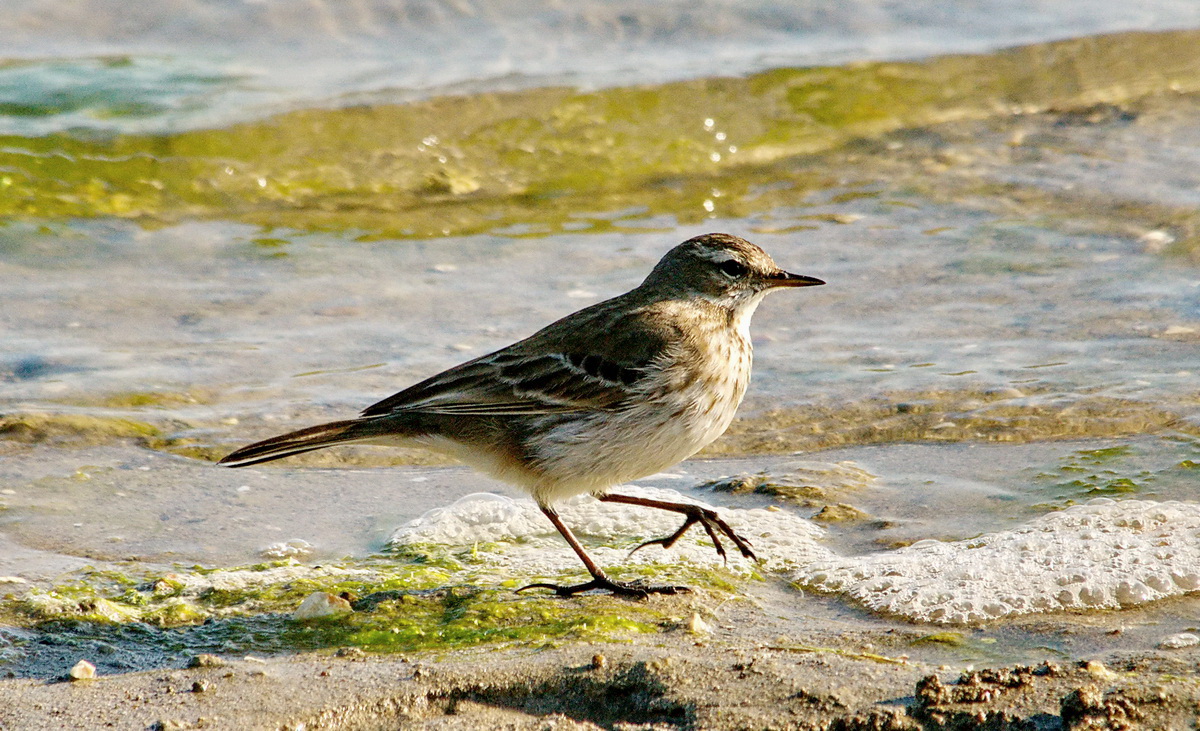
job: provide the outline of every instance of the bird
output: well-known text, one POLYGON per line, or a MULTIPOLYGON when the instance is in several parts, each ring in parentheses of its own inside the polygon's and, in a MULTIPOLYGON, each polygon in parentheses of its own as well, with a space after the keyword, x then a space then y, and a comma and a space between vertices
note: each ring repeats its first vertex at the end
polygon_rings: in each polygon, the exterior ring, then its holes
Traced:
POLYGON ((669 250, 638 286, 623 294, 567 315, 520 341, 439 373, 365 408, 358 417, 305 428, 241 447, 219 461, 220 466, 243 467, 340 444, 418 446, 449 454, 484 473, 524 489, 586 567, 592 580, 577 584, 533 583, 518 590, 548 589, 563 598, 595 590, 635 598, 691 591, 687 586, 615 581, 595 562, 556 511, 555 502, 587 493, 602 501, 670 511, 684 516, 684 523, 673 534, 641 543, 634 551, 655 544, 669 550, 693 525, 703 527, 719 556, 728 560, 721 538, 726 538, 746 559, 757 560, 750 544, 709 507, 612 492, 612 487, 665 470, 699 451, 727 430, 743 398, 751 376, 752 348, 749 330, 752 315, 766 294, 779 289, 823 285, 824 280, 783 271, 762 248, 732 234, 712 233, 693 237, 669 250))

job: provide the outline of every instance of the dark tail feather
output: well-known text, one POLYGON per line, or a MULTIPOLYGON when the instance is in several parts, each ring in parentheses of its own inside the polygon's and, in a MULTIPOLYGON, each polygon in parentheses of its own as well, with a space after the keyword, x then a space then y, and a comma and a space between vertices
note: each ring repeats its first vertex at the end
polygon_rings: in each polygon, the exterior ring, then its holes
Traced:
POLYGON ((220 460, 217 464, 232 467, 241 467, 269 461, 320 449, 338 444, 361 442, 378 437, 385 432, 374 419, 356 419, 328 423, 295 431, 268 439, 240 448, 220 460))

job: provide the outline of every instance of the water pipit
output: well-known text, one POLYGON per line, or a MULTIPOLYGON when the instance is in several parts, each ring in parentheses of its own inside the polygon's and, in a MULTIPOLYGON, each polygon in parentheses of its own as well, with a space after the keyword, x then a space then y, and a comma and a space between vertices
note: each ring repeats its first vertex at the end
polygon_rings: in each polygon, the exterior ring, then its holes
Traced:
POLYGON ((439 373, 365 409, 358 418, 332 422, 285 434, 238 449, 219 463, 237 468, 339 444, 417 445, 447 453, 488 474, 526 489, 584 564, 593 580, 577 585, 533 584, 522 589, 545 588, 564 596, 595 589, 636 597, 684 592, 687 587, 615 582, 594 562, 552 506, 555 501, 587 492, 602 501, 662 509, 684 515, 684 523, 672 534, 640 544, 670 547, 697 523, 705 530, 719 555, 726 558, 723 536, 746 558, 756 559, 750 544, 712 510, 691 504, 662 501, 610 492, 612 486, 659 472, 694 454, 726 431, 743 397, 751 374, 752 348, 749 333, 750 318, 765 295, 778 288, 823 285, 822 280, 785 272, 759 247, 733 235, 714 233, 693 238, 669 250, 640 285, 624 294, 573 313, 514 344, 439 373))

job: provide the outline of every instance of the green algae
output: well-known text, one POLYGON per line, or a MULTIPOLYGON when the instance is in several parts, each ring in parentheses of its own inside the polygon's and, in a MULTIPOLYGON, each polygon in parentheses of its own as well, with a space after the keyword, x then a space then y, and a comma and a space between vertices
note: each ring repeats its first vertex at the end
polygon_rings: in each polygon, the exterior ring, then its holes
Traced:
MULTIPOLYGON (((0 623, 33 632, 39 648, 99 643, 111 654, 133 654, 152 667, 207 651, 273 653, 354 647, 377 652, 403 652, 457 648, 501 643, 537 646, 562 640, 619 640, 632 634, 653 633, 675 625, 678 608, 674 599, 637 602, 601 595, 564 599, 548 594, 516 594, 511 587, 489 583, 483 575, 445 569, 446 560, 433 556, 421 563, 374 557, 311 567, 287 561, 232 568, 175 567, 169 574, 86 569, 51 587, 34 588, 0 598, 0 623), (347 598, 354 610, 348 614, 298 621, 290 616, 304 598, 319 591, 347 598)), ((736 591, 730 577, 714 570, 699 570, 688 576, 713 592, 736 591)), ((574 574, 548 577, 552 581, 572 582, 574 574)))
POLYGON ((122 418, 81 414, 59 414, 25 413, 19 414, 0 415, 0 438, 27 443, 51 442, 62 445, 89 446, 123 440, 146 440, 161 434, 159 428, 147 423, 122 418))
POLYGON ((76 405, 113 409, 177 408, 182 406, 214 403, 215 394, 195 390, 185 391, 155 391, 137 391, 119 392, 100 395, 90 398, 83 398, 75 400, 76 405))
POLYGON ((778 69, 743 78, 718 78, 588 92, 557 88, 434 99, 410 104, 303 110, 225 129, 83 140, 69 135, 0 138, 0 216, 52 220, 74 217, 115 216, 135 219, 149 226, 193 216, 231 218, 272 228, 358 230, 365 237, 425 237, 507 230, 518 224, 542 233, 587 227, 602 231, 615 225, 609 217, 579 217, 579 211, 639 209, 645 217, 668 214, 683 222, 701 221, 713 212, 734 217, 769 209, 779 197, 778 183, 788 198, 823 184, 832 174, 780 169, 776 162, 834 149, 900 129, 1052 109, 1083 109, 1165 92, 1200 90, 1200 32, 1173 31, 1111 35, 1049 43, 974 56, 950 56, 909 63, 868 63, 829 68, 778 69))
MULTIPOLYGON (((1121 437, 1175 429, 1183 433, 1197 432, 1175 409, 1200 406, 1200 394, 1183 396, 1170 406, 1134 400, 1084 394, 1066 401, 1052 391, 968 388, 957 390, 897 391, 853 402, 811 403, 743 415, 735 420, 725 435, 701 452, 700 457, 789 453, 849 445, 906 442, 997 442, 1020 443, 1064 439, 1121 437)), ((208 436, 193 436, 200 426, 174 421, 160 425, 109 415, 20 413, 0 416, 0 438, 27 444, 50 442, 60 446, 92 446, 131 440, 146 448, 204 461, 217 461, 250 438, 231 442, 224 431, 219 442, 208 436)), ((447 456, 416 448, 364 448, 351 446, 333 448, 295 457, 286 466, 333 467, 438 466, 454 463, 447 456)), ((182 394, 144 400, 139 406, 149 414, 161 415, 192 402, 182 394)), ((115 394, 112 401, 133 409, 138 394, 115 394)), ((795 499, 816 497, 804 494, 800 484, 795 499)))
POLYGON ((358 611, 341 621, 319 620, 288 629, 328 646, 349 645, 375 651, 405 651, 467 646, 500 642, 538 643, 553 639, 601 639, 629 633, 650 633, 658 631, 661 620, 657 612, 646 607, 630 607, 619 600, 601 598, 600 602, 560 602, 550 598, 524 599, 514 598, 510 593, 493 590, 449 588, 420 594, 408 594, 375 604, 368 613, 358 611))
MULTIPOLYGON (((1134 496, 1155 499, 1165 492, 1173 492, 1191 483, 1186 462, 1176 462, 1177 457, 1164 457, 1142 445, 1119 444, 1095 449, 1078 450, 1066 455, 1055 468, 1037 472, 1033 477, 1039 493, 1051 496, 1051 500, 1035 505, 1035 509, 1058 509, 1098 497, 1121 498, 1134 496)), ((1192 437, 1181 435, 1169 439, 1182 444, 1186 448, 1198 448, 1200 444, 1192 437)))
POLYGON ((971 642, 965 635, 959 632, 947 631, 928 634, 921 636, 912 640, 910 644, 914 646, 927 645, 933 645, 958 648, 970 646, 971 642))
MULTIPOLYGON (((1033 389, 1016 395, 1003 390, 962 390, 948 391, 895 392, 857 402, 804 405, 774 410, 735 421, 723 437, 700 453, 706 457, 804 451, 851 445, 905 442, 989 442, 1016 443, 1083 438, 1107 438, 1176 430, 1189 434, 1197 431, 1175 411, 1160 404, 1087 394, 1068 401, 1044 397, 1033 389)), ((1200 404, 1200 394, 1178 400, 1179 407, 1200 404)))
POLYGON ((863 660, 883 664, 908 665, 909 661, 904 658, 897 658, 870 652, 862 652, 850 650, 843 648, 818 646, 799 644, 778 644, 767 646, 767 649, 775 651, 808 654, 829 654, 859 660, 863 660))

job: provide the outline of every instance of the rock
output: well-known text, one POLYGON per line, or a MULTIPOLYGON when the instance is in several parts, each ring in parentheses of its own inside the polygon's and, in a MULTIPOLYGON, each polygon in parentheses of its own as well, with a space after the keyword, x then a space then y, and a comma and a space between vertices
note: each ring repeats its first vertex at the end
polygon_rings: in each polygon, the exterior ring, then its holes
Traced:
POLYGON ((86 660, 80 660, 68 671, 68 678, 72 681, 89 680, 96 678, 96 667, 91 663, 86 660))
POLYGON ((777 498, 804 506, 810 506, 816 501, 826 502, 831 496, 840 493, 869 487, 877 477, 850 461, 827 463, 808 461, 796 461, 780 465, 770 473, 742 474, 711 481, 704 486, 719 492, 731 492, 736 494, 752 492, 777 498))
POLYGON ((222 667, 228 664, 223 658, 213 654, 201 653, 192 657, 189 662, 188 667, 193 668, 207 668, 222 667))
POLYGON ((699 614, 694 612, 689 619, 687 625, 688 631, 695 634, 708 634, 712 632, 712 626, 703 619, 699 614))
POLYGON ((1060 700, 1060 713, 1063 729, 1069 731, 1076 729, 1084 730, 1101 729, 1134 729, 1143 727, 1137 722, 1144 716, 1135 703, 1117 693, 1103 694, 1095 687, 1085 686, 1074 690, 1060 700))
POLYGON ((326 592, 315 592, 307 597, 295 611, 292 616, 292 620, 306 620, 339 615, 349 613, 353 611, 349 602, 342 598, 326 592))
POLYGON ((1117 674, 1108 669, 1100 660, 1088 660, 1080 663, 1080 668, 1092 676, 1101 680, 1111 680, 1117 678, 1117 674))
POLYGON ((605 668, 608 663, 606 656, 598 653, 592 656, 591 667, 592 669, 597 670, 605 668))
POLYGON ((206 680, 196 680, 192 685, 191 689, 193 693, 201 693, 207 691, 210 687, 210 683, 206 680))
POLYGON ((1168 636, 1159 641, 1157 646, 1161 649, 1178 649, 1200 645, 1200 635, 1188 632, 1184 632, 1168 636))
POLYGON ((138 616, 135 611, 128 607, 104 598, 97 598, 80 607, 89 614, 109 622, 116 623, 126 622, 134 619, 138 616))
POLYGON ((829 523, 836 522, 854 522, 868 520, 871 516, 865 512, 851 505, 843 503, 839 503, 834 505, 828 505, 821 509, 812 519, 818 521, 829 523))

